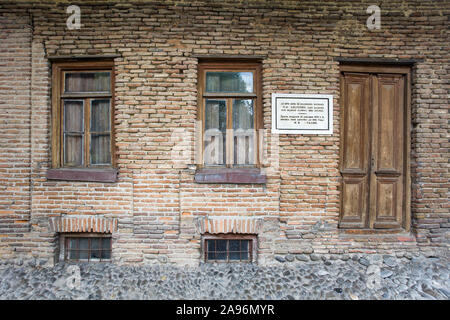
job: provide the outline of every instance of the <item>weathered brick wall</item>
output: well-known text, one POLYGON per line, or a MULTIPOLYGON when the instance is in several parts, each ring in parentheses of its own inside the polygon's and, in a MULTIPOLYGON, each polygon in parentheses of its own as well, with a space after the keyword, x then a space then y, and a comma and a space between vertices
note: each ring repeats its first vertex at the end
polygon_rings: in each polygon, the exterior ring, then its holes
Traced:
POLYGON ((8 246, 0 246, 0 256, 13 257, 12 249, 20 250, 22 245, 20 241, 29 230, 31 192, 30 187, 30 147, 31 79, 31 45, 32 33, 30 17, 26 12, 6 12, 0 14, 0 149, 0 241, 8 246))
MULTIPOLYGON (((81 30, 68 30, 66 26, 68 2, 1 2, 0 7, 0 53, 1 141, 0 254, 9 259, 14 248, 22 250, 22 255, 49 259, 54 255, 56 235, 49 227, 49 218, 64 216, 97 216, 118 221, 113 243, 114 261, 123 263, 158 262, 197 263, 200 257, 200 233, 196 226, 198 218, 205 216, 253 216, 263 219, 259 242, 259 262, 272 263, 274 255, 305 252, 336 253, 355 251, 380 252, 423 249, 431 247, 447 247, 449 243, 449 81, 449 1, 382 2, 381 7, 381 30, 369 31, 366 26, 368 2, 262 1, 143 1, 131 3, 98 1, 81 4, 81 30), (412 234, 376 236, 344 236, 337 228, 339 213, 339 150, 340 146, 339 69, 338 57, 423 59, 414 66, 412 81, 412 234), (300 135, 279 135, 279 169, 270 172, 266 185, 200 184, 194 183, 194 129, 197 116, 197 56, 210 54, 245 55, 265 55, 262 63, 264 128, 271 130, 271 93, 321 93, 334 95, 334 134, 330 136, 300 135), (45 56, 66 55, 101 55, 116 54, 115 136, 119 174, 117 183, 99 183, 47 181, 44 174, 50 167, 50 63, 45 56), (190 161, 173 161, 173 148, 178 141, 173 132, 184 129, 190 161), (18 226, 28 226, 31 221, 31 231, 19 230, 18 226), (14 41, 20 36, 25 41, 14 41)), ((276 139, 270 139, 269 150, 276 145, 276 139)))

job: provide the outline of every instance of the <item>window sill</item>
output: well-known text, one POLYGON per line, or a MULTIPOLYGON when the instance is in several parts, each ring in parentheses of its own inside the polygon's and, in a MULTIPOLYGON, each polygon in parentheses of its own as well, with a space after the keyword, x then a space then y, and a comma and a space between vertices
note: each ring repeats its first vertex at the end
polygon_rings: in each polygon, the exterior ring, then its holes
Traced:
POLYGON ((56 169, 49 169, 46 174, 47 180, 57 180, 74 181, 97 182, 117 182, 117 176, 118 170, 110 168, 108 169, 86 168, 81 169, 77 168, 58 168, 56 169))
POLYGON ((266 184, 266 175, 261 173, 261 170, 258 168, 215 168, 213 169, 201 169, 196 171, 194 179, 198 183, 219 183, 242 184, 266 184))

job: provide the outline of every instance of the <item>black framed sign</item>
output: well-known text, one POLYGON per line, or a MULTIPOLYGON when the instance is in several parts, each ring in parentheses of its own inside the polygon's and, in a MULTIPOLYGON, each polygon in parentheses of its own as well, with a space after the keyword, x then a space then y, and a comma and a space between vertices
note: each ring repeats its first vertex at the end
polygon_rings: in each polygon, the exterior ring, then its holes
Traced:
POLYGON ((333 134, 333 96, 324 94, 296 94, 272 93, 272 133, 285 134, 322 134, 329 135, 333 134))

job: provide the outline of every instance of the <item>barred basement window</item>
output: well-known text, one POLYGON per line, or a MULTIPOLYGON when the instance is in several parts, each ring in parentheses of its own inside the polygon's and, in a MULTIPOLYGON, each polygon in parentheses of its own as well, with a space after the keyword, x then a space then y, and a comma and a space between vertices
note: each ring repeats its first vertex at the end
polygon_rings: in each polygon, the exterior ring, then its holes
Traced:
POLYGON ((221 237, 206 237, 204 244, 204 254, 206 262, 253 262, 253 257, 254 245, 255 243, 253 238, 245 237, 223 236, 221 237))
POLYGON ((111 261, 111 237, 100 237, 92 236, 88 237, 76 236, 66 236, 64 239, 64 260, 67 261, 93 262, 94 261, 98 262, 107 261, 111 261))

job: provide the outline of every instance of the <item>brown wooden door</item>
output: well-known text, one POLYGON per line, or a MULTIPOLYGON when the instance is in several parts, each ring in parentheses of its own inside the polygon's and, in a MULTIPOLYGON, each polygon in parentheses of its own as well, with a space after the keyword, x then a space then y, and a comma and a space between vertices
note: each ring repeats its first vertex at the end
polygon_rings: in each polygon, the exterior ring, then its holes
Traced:
POLYGON ((400 74, 362 72, 342 72, 341 77, 342 118, 341 155, 341 172, 342 178, 340 228, 398 229, 404 227, 404 220, 406 200, 405 192, 406 182, 405 176, 410 171, 406 169, 407 160, 405 134, 407 129, 406 122, 406 74, 400 74))

